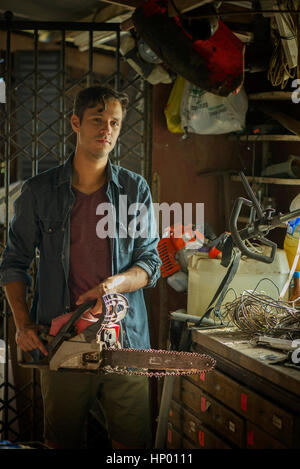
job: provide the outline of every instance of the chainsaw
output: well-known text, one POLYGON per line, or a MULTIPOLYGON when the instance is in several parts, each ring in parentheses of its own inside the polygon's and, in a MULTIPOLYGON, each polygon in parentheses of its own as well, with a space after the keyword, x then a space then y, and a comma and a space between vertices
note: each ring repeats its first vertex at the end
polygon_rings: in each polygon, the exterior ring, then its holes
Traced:
POLYGON ((115 373, 131 375, 144 375, 159 378, 165 376, 198 374, 208 372, 215 368, 215 360, 208 355, 191 352, 183 352, 163 350, 122 348, 119 338, 120 322, 125 316, 129 308, 128 299, 123 295, 115 293, 103 295, 102 299, 105 312, 100 315, 100 319, 87 319, 95 323, 88 326, 78 334, 74 333, 75 326, 82 320, 86 319, 88 311, 95 305, 97 300, 91 300, 81 305, 73 312, 68 315, 66 321, 55 335, 50 334, 53 327, 47 332, 40 333, 40 338, 44 343, 48 352, 48 356, 43 355, 38 348, 31 352, 31 361, 25 360, 24 353, 18 348, 18 362, 20 366, 33 368, 48 369, 54 371, 72 371, 99 374, 115 373))

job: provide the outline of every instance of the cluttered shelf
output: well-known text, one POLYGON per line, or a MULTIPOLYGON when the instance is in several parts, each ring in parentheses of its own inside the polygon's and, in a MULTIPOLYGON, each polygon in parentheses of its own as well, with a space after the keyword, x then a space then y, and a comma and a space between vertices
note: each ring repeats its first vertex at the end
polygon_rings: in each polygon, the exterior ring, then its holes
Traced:
POLYGON ((272 141, 281 142, 287 142, 300 141, 300 126, 298 118, 293 117, 294 112, 291 113, 291 109, 289 102, 294 105, 300 101, 298 89, 292 92, 288 91, 272 91, 251 93, 247 94, 249 104, 246 117, 246 125, 242 132, 228 135, 230 140, 239 140, 242 142, 254 142, 258 141, 265 142, 272 141))
MULTIPOLYGON (((300 185, 300 179, 282 178, 261 177, 259 176, 247 176, 247 180, 250 182, 263 183, 267 184, 288 185, 300 185)), ((236 175, 232 175, 231 177, 231 181, 236 182, 241 182, 241 177, 236 175)))
POLYGON ((276 365, 271 364, 272 360, 275 361, 275 356, 279 359, 284 356, 283 351, 275 350, 271 347, 258 346, 252 345, 249 339, 241 331, 234 327, 226 327, 226 328, 204 329, 194 329, 192 333, 192 338, 195 343, 226 360, 251 372, 296 395, 299 396, 300 376, 299 370, 296 366, 276 365))
POLYGON ((174 448, 179 437, 183 448, 223 449, 225 444, 227 448, 270 449, 300 448, 299 438, 300 408, 299 391, 300 377, 299 368, 269 363, 276 358, 280 360, 285 355, 281 352, 251 344, 247 337, 234 327, 218 328, 194 328, 192 330, 193 349, 199 353, 204 353, 216 359, 216 369, 211 373, 206 373, 201 375, 175 378, 173 396, 169 418, 167 448, 174 448))

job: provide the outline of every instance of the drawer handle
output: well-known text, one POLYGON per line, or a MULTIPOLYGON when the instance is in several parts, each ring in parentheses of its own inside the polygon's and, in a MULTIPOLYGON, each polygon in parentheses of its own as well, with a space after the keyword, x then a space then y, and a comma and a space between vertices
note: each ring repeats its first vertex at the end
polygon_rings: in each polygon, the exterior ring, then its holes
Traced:
POLYGON ((272 421, 273 425, 277 428, 281 430, 283 425, 282 419, 275 414, 273 414, 272 421))
POLYGON ((196 426, 195 422, 191 421, 189 421, 190 432, 195 433, 196 431, 196 426))
POLYGON ((236 429, 235 423, 231 421, 229 421, 228 427, 231 432, 235 433, 236 429))
POLYGON ((211 402, 206 399, 206 398, 202 396, 201 399, 201 412, 206 412, 209 408, 211 406, 211 402))

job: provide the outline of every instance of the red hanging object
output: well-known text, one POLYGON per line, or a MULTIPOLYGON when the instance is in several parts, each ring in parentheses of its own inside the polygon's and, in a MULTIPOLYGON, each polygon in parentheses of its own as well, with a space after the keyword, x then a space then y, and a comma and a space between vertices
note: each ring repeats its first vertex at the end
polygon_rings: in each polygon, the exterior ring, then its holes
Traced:
POLYGON ((244 56, 245 46, 230 30, 223 22, 219 20, 217 29, 206 41, 193 38, 187 30, 183 28, 179 16, 168 17, 167 0, 146 0, 135 11, 132 18, 137 33, 167 66, 172 70, 187 80, 204 90, 222 96, 227 96, 232 92, 238 92, 242 86, 244 78, 244 56))

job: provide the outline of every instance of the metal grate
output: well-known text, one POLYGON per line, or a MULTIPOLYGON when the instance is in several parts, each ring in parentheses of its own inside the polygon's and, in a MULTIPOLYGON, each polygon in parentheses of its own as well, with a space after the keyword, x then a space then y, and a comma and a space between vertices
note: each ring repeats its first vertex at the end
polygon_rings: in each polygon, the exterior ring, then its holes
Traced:
MULTIPOLYGON (((151 164, 151 86, 147 83, 131 69, 122 75, 119 51, 120 36, 118 24, 74 23, 32 23, 0 22, 0 34, 5 35, 6 43, 5 50, 0 50, 0 79, 4 78, 6 85, 6 102, 0 105, 0 256, 5 245, 10 220, 12 216, 12 203, 20 191, 21 186, 20 182, 49 168, 64 162, 74 148, 75 137, 70 124, 74 96, 81 89, 92 84, 108 84, 128 93, 131 101, 118 143, 111 158, 113 162, 143 175, 150 184, 151 164), (98 53, 93 47, 93 31, 116 31, 116 54, 108 58, 116 63, 113 72, 108 75, 95 69, 95 58, 99 59, 98 53), (68 60, 68 54, 73 53, 76 49, 66 42, 66 32, 75 30, 89 31, 89 45, 87 65, 85 70, 80 69, 77 64, 68 60), (16 33, 25 30, 35 30, 32 50, 15 50, 13 38, 16 33), (47 45, 47 51, 39 42, 39 29, 55 31, 56 41, 47 45)), ((14 338, 14 326, 11 313, 2 289, 0 295, 0 342, 0 399, 0 438, 12 441, 27 441, 42 440, 42 427, 43 415, 38 373, 34 370, 22 369, 16 365, 16 348, 14 338)), ((32 272, 34 278, 36 269, 33 261, 32 272)))

